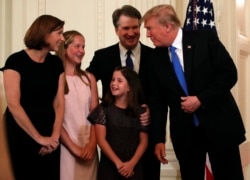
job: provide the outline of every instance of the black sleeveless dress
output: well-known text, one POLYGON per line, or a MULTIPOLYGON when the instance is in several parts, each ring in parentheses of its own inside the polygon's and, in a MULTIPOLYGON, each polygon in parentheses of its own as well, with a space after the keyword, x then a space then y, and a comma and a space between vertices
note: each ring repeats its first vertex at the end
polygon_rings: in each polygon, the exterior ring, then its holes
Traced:
MULTIPOLYGON (((44 63, 37 63, 30 59, 26 52, 23 50, 9 56, 3 69, 3 70, 12 69, 20 74, 20 102, 31 121, 40 134, 44 136, 51 136, 52 131, 55 118, 55 113, 53 107, 53 101, 57 92, 58 87, 59 75, 64 72, 62 61, 56 56, 49 53, 46 58, 44 63)), ((41 156, 38 154, 41 147, 41 145, 36 142, 25 132, 17 124, 7 106, 5 113, 5 121, 7 133, 7 141, 9 146, 11 161, 14 173, 15 180, 59 180, 60 152, 59 146, 57 150, 48 155, 41 156)))

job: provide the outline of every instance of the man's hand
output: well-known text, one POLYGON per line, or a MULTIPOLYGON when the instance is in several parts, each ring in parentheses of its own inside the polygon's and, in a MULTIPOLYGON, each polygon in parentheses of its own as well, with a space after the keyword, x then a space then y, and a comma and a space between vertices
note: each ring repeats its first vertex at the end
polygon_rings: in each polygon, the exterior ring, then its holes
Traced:
POLYGON ((199 99, 198 100, 197 96, 188 96, 184 97, 181 97, 182 102, 181 103, 181 107, 184 112, 188 113, 192 113, 198 109, 201 105, 201 103, 199 99))
POLYGON ((168 162, 167 158, 166 160, 165 144, 163 143, 159 143, 155 145, 155 154, 158 160, 163 164, 167 164, 168 162))
POLYGON ((142 107, 145 108, 146 108, 146 112, 141 114, 140 117, 140 122, 142 126, 146 126, 150 124, 150 112, 149 107, 145 104, 143 104, 142 107))

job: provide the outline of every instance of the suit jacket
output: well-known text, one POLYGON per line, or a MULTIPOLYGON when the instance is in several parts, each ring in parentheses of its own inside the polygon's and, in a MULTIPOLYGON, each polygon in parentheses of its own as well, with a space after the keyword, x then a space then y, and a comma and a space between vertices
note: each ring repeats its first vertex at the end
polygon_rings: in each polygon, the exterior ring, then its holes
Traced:
MULTIPOLYGON (((109 87, 114 69, 118 66, 121 66, 120 52, 119 48, 119 44, 118 43, 111 46, 95 51, 94 56, 91 62, 90 61, 90 65, 86 70, 90 72, 95 76, 96 80, 96 81, 101 80, 102 84, 102 97, 105 97, 104 96, 109 88, 109 87)), ((147 62, 151 52, 153 49, 140 43, 141 45, 141 50, 139 70, 139 75, 144 93, 144 94, 148 94, 147 93, 148 88, 146 78, 147 80, 147 66, 146 62, 147 62)), ((147 97, 146 95, 145 98, 147 97)))
MULTIPOLYGON (((217 145, 226 145, 239 144, 245 140, 245 131, 240 113, 233 97, 230 91, 237 81, 237 71, 233 61, 229 54, 215 33, 204 31, 183 31, 183 55, 186 81, 188 87, 189 95, 197 96, 203 105, 195 112, 199 119, 200 123, 209 139, 217 145)), ((150 93, 149 102, 151 113, 151 123, 153 130, 154 142, 157 143, 161 142, 165 143, 166 131, 166 120, 169 107, 170 123, 170 133, 172 141, 176 143, 185 143, 189 137, 190 133, 190 123, 192 123, 192 114, 185 113, 181 108, 180 104, 181 102, 180 97, 185 95, 178 81, 173 69, 168 52, 168 48, 159 47, 155 48, 151 59, 148 63, 149 71, 150 93)))

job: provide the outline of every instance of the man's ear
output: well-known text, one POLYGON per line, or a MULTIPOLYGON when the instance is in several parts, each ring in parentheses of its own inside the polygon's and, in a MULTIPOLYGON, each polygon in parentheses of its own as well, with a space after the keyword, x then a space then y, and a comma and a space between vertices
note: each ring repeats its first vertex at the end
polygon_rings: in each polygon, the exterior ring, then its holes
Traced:
POLYGON ((164 27, 166 28, 166 32, 169 32, 172 28, 171 24, 167 23, 164 27))

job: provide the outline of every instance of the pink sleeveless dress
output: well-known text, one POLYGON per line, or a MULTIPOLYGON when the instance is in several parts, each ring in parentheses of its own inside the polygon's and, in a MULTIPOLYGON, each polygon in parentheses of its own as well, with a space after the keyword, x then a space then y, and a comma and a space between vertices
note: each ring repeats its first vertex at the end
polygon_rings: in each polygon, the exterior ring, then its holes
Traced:
MULTIPOLYGON (((65 95, 65 112, 63 126, 73 141, 80 146, 84 146, 88 141, 89 143, 90 131, 91 123, 87 119, 88 114, 90 113, 89 111, 91 96, 90 87, 83 83, 81 79, 77 76, 66 76, 67 81, 69 89, 69 93, 65 95)), ((98 157, 97 153, 93 161, 91 162, 80 161, 72 155, 64 145, 61 145, 61 150, 60 173, 60 180, 96 180, 97 171, 98 165, 98 157)), ((87 83, 87 78, 83 76, 83 77, 87 83)))

